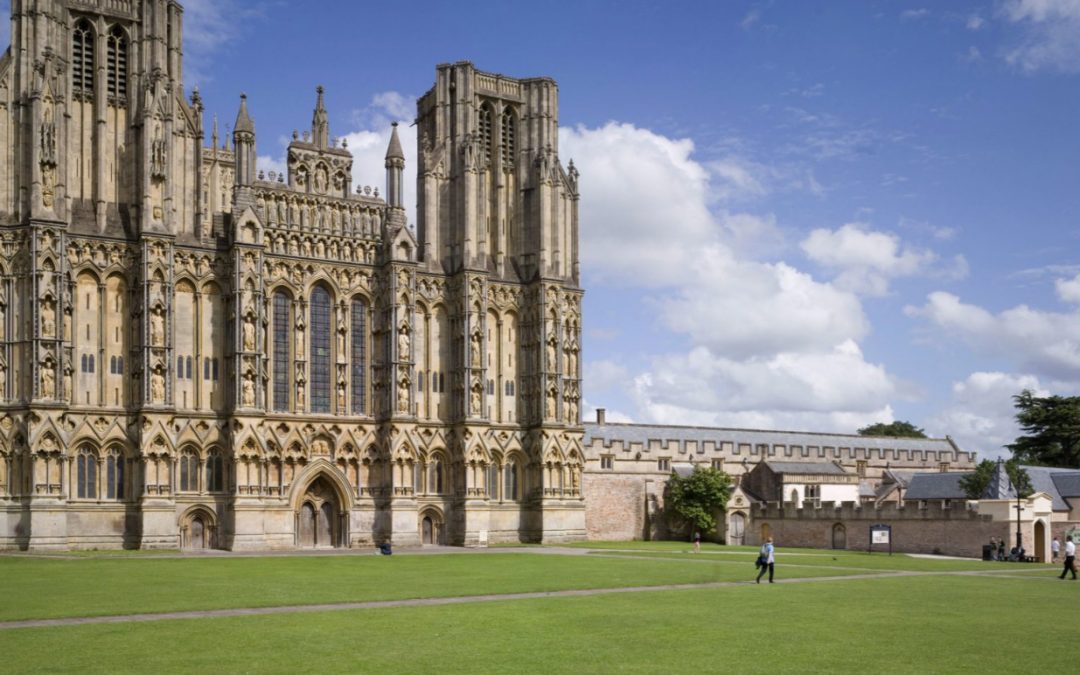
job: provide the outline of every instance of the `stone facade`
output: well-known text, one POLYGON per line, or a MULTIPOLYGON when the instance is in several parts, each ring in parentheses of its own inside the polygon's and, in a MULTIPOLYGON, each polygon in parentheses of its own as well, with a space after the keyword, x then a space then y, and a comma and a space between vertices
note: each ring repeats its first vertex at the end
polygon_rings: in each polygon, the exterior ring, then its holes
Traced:
POLYGON ((285 174, 256 170, 256 128, 243 96, 230 139, 205 129, 203 102, 183 87, 182 7, 171 0, 12 0, 12 47, 0 59, 0 506, 0 548, 135 547, 286 548, 300 546, 353 546, 375 542, 476 544, 488 541, 565 541, 585 538, 583 425, 579 424, 581 305, 578 264, 578 172, 558 158, 557 86, 550 78, 516 79, 484 73, 467 63, 437 66, 435 86, 418 101, 417 235, 406 223, 402 177, 405 159, 395 129, 386 155, 386 190, 352 187, 352 154, 330 134, 323 90, 319 87, 310 131, 292 137, 285 174))

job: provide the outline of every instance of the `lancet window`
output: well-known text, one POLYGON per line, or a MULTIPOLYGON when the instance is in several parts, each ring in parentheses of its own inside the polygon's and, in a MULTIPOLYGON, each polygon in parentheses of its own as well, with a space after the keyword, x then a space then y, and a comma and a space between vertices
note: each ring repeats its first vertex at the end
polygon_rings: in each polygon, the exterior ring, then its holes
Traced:
POLYGON ((289 353, 289 347, 291 315, 290 299, 283 291, 277 291, 273 297, 273 325, 272 329, 273 343, 273 411, 287 411, 289 404, 289 376, 290 372, 289 353))
POLYGON ((127 39, 122 29, 115 25, 109 33, 107 41, 107 87, 110 98, 114 102, 122 103, 127 94, 127 39))
POLYGON ((351 358, 352 414, 366 414, 365 404, 366 336, 367 304, 363 299, 356 299, 352 301, 351 312, 351 358))
POLYGON ((331 303, 329 294, 322 286, 317 286, 312 291, 310 305, 310 364, 311 371, 310 386, 311 412, 329 413, 331 397, 331 303))
POLYGON ((91 96, 93 89, 94 65, 94 42, 93 31, 89 22, 82 18, 75 24, 72 35, 72 79, 73 93, 77 96, 91 96))

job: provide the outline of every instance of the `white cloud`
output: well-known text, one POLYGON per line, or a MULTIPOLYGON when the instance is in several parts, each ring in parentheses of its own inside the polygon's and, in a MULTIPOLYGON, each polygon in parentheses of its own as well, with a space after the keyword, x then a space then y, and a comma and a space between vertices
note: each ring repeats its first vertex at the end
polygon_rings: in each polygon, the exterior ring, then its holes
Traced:
POLYGON ((184 10, 184 24, 183 28, 185 83, 189 86, 207 82, 213 78, 212 73, 219 66, 213 58, 217 51, 240 35, 254 18, 261 16, 263 2, 257 2, 253 7, 250 3, 242 4, 236 0, 185 0, 183 4, 184 10))
POLYGON ((1072 304, 1080 304, 1080 274, 1078 274, 1070 279, 1057 279, 1055 282, 1055 287, 1059 298, 1063 301, 1072 304))
MULTIPOLYGON (((1080 384, 1080 312, 1061 313, 1042 311, 1022 305, 994 314, 979 306, 963 303, 955 294, 936 292, 929 295, 922 307, 907 306, 904 311, 910 316, 924 318, 934 327, 948 336, 958 338, 981 352, 1012 361, 1023 370, 1048 379, 1073 384, 1080 384)), ((1064 283, 1063 299, 1067 299, 1075 289, 1074 280, 1064 283)))
MULTIPOLYGON (((616 286, 628 302, 646 303, 663 327, 689 340, 685 353, 659 355, 633 374, 635 417, 661 423, 782 425, 806 428, 855 430, 860 424, 892 418, 888 400, 897 390, 883 366, 866 362, 858 344, 870 329, 858 295, 821 281, 783 261, 760 262, 755 256, 783 251, 783 233, 773 215, 731 211, 731 202, 763 195, 784 172, 735 157, 706 165, 696 159, 692 141, 671 138, 631 125, 612 122, 599 128, 561 129, 560 152, 564 162, 572 157, 581 170, 581 256, 587 284, 616 286)), ((608 362, 588 374, 608 381, 626 374, 608 362)))
POLYGON ((900 15, 901 20, 910 21, 923 19, 929 16, 930 12, 927 8, 918 8, 916 9, 910 9, 902 11, 900 15))
POLYGON ((1020 432, 1015 420, 1015 409, 1012 397, 1029 388, 1038 396, 1047 396, 1050 392, 1041 386, 1038 378, 1032 375, 1014 374, 998 372, 975 372, 963 380, 952 384, 952 403, 929 421, 926 428, 933 435, 948 433, 962 450, 978 452, 980 458, 1008 457, 1009 453, 1003 446, 1014 441, 1020 432))
POLYGON ((602 391, 614 388, 624 388, 631 382, 631 376, 626 367, 621 364, 609 359, 587 360, 584 365, 583 379, 588 390, 593 391, 602 391))
POLYGON ((983 61, 983 56, 981 50, 972 44, 965 53, 960 56, 960 60, 966 63, 977 63, 983 61))
POLYGON ((986 20, 981 16, 977 14, 972 14, 966 21, 965 25, 968 30, 973 31, 978 31, 984 28, 986 24, 986 20))
POLYGON ((759 23, 761 18, 761 12, 757 9, 751 9, 744 17, 739 24, 743 30, 749 30, 759 23))
POLYGON ((878 296, 888 293, 890 279, 935 273, 946 273, 950 277, 967 275, 967 263, 961 256, 955 258, 950 268, 937 270, 939 258, 934 252, 903 245, 899 237, 891 233, 872 230, 864 223, 848 223, 835 230, 815 229, 801 242, 801 248, 810 260, 837 273, 836 284, 839 288, 867 295, 878 296))
POLYGON ((1005 51, 1005 58, 1008 63, 1026 72, 1032 72, 1044 69, 1057 70, 1064 72, 1080 72, 1080 0, 1009 0, 1001 6, 1000 13, 1007 21, 1017 25, 1022 30, 1016 44, 1005 51))

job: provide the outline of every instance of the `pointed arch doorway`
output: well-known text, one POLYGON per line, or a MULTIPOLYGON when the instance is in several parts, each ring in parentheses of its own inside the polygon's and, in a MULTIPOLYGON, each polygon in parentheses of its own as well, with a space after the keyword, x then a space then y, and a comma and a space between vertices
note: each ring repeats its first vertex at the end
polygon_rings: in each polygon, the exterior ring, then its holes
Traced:
POLYGON ((297 545, 302 548, 325 548, 340 547, 342 539, 342 507, 336 491, 324 477, 320 476, 309 485, 301 500, 296 516, 297 545))

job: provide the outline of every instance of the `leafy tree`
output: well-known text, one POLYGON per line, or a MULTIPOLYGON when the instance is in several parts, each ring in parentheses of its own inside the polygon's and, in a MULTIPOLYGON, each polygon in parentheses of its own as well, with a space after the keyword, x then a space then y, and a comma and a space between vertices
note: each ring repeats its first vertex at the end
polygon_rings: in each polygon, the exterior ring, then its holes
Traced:
MULTIPOLYGON (((978 499, 982 498, 991 482, 996 466, 996 462, 985 458, 976 467, 974 472, 967 474, 960 479, 960 486, 964 491, 968 499, 978 499)), ((1025 498, 1031 495, 1033 490, 1029 475, 1020 465, 1019 461, 1014 458, 1005 462, 1005 470, 1013 486, 1021 498, 1025 498)))
POLYGON ((892 437, 915 438, 926 438, 924 430, 906 421, 896 421, 888 424, 882 423, 876 423, 859 429, 857 433, 862 436, 877 436, 892 437))
POLYGON ((716 526, 715 512, 725 510, 731 491, 731 479, 726 473, 717 469, 697 466, 689 476, 683 477, 673 471, 665 487, 665 504, 675 514, 701 532, 712 531, 716 526))
POLYGON ((1017 410, 1016 419, 1024 434, 1016 439, 1014 443, 1007 446, 1015 459, 1030 464, 1074 468, 1080 468, 1080 396, 1065 397, 1059 396, 1037 397, 1029 390, 1013 397, 1017 410))

